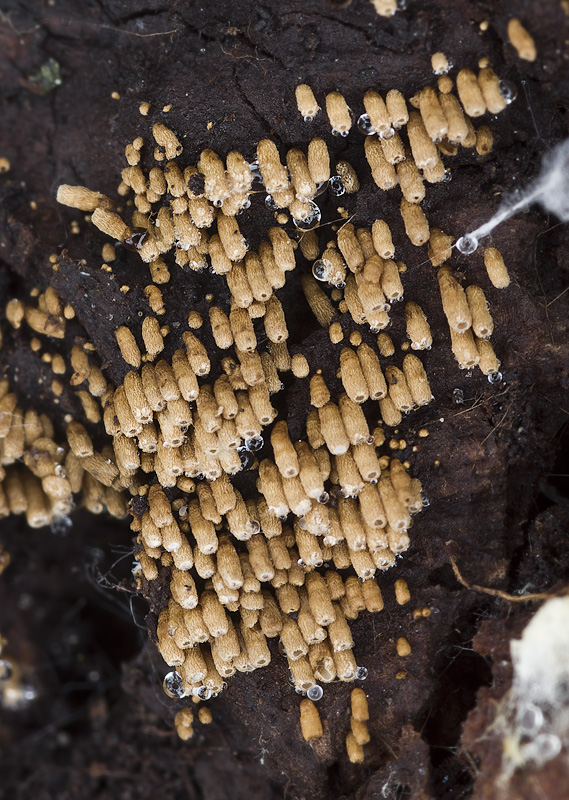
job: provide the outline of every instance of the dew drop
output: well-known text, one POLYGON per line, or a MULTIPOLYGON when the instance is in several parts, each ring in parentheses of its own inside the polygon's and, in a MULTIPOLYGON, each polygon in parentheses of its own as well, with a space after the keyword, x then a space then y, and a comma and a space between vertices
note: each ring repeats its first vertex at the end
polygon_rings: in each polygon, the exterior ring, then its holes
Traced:
POLYGON ((265 205, 268 209, 273 211, 277 211, 278 209, 279 208, 271 194, 267 194, 265 198, 265 205))
POLYGON ((244 445, 247 450, 251 452, 256 452, 260 450, 264 446, 264 441, 263 437, 259 435, 246 440, 245 441, 244 445))
POLYGON ((312 273, 315 278, 320 281, 327 281, 330 275, 331 270, 332 266, 330 262, 326 259, 319 259, 313 263, 312 269, 312 273))
POLYGON ((471 234, 467 234, 457 240, 456 245, 457 249, 464 255, 469 255, 476 251, 478 244, 478 238, 471 234))
POLYGON ((506 103, 509 104, 513 102, 517 98, 518 92, 517 88, 514 83, 506 80, 501 80, 499 83, 499 90, 506 103))
POLYGON ((218 198, 213 201, 213 205, 217 208, 221 208, 223 204, 223 200, 218 198))
POLYGON ((253 183, 263 184, 262 176, 258 165, 258 161, 255 160, 248 165, 251 173, 253 177, 253 183))
POLYGON ((11 662, 7 660, 0 660, 0 681, 8 680, 12 676, 13 672, 13 666, 11 662))
POLYGON ((452 179, 452 170, 448 168, 446 168, 443 175, 442 180, 442 182, 449 183, 452 179))
POLYGON ((428 497, 426 496, 422 496, 422 504, 423 508, 426 508, 430 506, 430 501, 428 497))
POLYGON ((317 701, 321 699, 323 695, 323 690, 321 686, 315 683, 307 692, 307 697, 313 701, 317 701))
POLYGON ((330 178, 329 183, 329 188, 332 194, 337 197, 343 195, 345 192, 345 188, 342 179, 339 175, 335 175, 330 178))
POLYGON ((522 732, 527 735, 535 735, 542 726, 544 721, 544 718, 542 710, 534 704, 528 703, 522 710, 522 712, 519 718, 519 727, 522 732))
POLYGON ((498 371, 488 375, 488 382, 492 384, 501 382, 503 377, 501 372, 499 371, 498 371))
POLYGON ((368 674, 368 669, 364 667, 360 666, 361 667, 357 667, 356 671, 356 675, 355 675, 357 680, 364 680, 367 678, 368 674))
POLYGON ((367 113, 363 113, 357 120, 357 125, 358 129, 362 134, 367 135, 372 135, 376 133, 376 131, 372 124, 369 116, 367 113))
POLYGON ((456 404, 463 404, 464 402, 464 394, 463 390, 459 388, 455 388, 452 393, 453 402, 456 404))
POLYGON ((321 211, 318 205, 311 200, 307 202, 310 207, 310 214, 303 220, 292 218, 293 223, 297 229, 304 231, 312 230, 319 225, 321 218, 321 211))
POLYGON ((51 532, 56 535, 62 536, 66 536, 73 524, 71 519, 69 516, 63 515, 52 522, 50 526, 51 532))
POLYGON ((384 140, 387 140, 392 139, 395 134, 395 131, 393 127, 389 127, 389 128, 384 129, 379 132, 379 137, 384 140))
POLYGON ((163 689, 166 695, 174 699, 178 699, 184 696, 184 686, 182 677, 175 671, 167 673, 164 678, 163 685, 163 689))
POLYGON ((254 457, 252 453, 245 447, 239 447, 237 451, 241 461, 242 467, 245 469, 249 469, 252 465, 254 461, 254 457))

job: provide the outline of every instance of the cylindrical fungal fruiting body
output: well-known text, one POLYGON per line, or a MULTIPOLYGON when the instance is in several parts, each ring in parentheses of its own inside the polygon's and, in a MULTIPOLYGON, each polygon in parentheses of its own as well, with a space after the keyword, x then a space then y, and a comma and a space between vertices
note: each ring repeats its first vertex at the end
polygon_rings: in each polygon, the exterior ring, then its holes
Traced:
POLYGON ((460 100, 468 116, 473 117, 477 117, 483 115, 486 111, 486 105, 476 76, 470 69, 464 68, 459 71, 456 80, 456 85, 460 100))
POLYGON ((352 114, 345 99, 341 93, 337 92, 330 92, 326 97, 326 110, 333 133, 343 136, 347 136, 352 126, 352 114))
POLYGON ((493 320, 488 309, 488 304, 486 298, 482 289, 474 284, 466 288, 466 296, 472 317, 472 328, 475 335, 482 339, 487 339, 492 335, 493 329, 493 320))
POLYGON ((502 256, 500 252, 496 248, 490 247, 485 250, 484 255, 484 262, 488 276, 492 284, 496 288, 506 288, 510 282, 510 278, 502 256))
POLYGON ((387 110, 391 124, 395 129, 399 129, 408 123, 409 116, 405 99, 401 92, 398 90, 392 89, 387 93, 385 101, 387 110))
POLYGON ((420 205, 416 203, 410 203, 403 197, 400 208, 402 217, 407 235, 410 240, 415 246, 419 246, 427 242, 430 234, 428 221, 420 205))
POLYGON ((434 166, 439 159, 438 152, 436 145, 431 139, 426 129, 421 116, 419 112, 414 111, 410 115, 407 127, 408 136, 414 160, 417 166, 422 169, 434 166))
POLYGON ((365 138, 364 146, 365 154, 371 170, 373 180, 380 189, 387 190, 393 188, 397 182, 397 176, 394 166, 388 162, 384 154, 380 141, 374 136, 369 136, 365 138))
POLYGON ((448 130, 448 125, 436 92, 432 87, 426 87, 419 93, 419 109, 426 130, 431 140, 435 142, 440 141, 447 136, 448 130))
POLYGON ((305 122, 310 122, 315 118, 320 108, 317 102, 311 87, 306 84, 298 84, 295 89, 295 95, 298 109, 303 117, 305 122))
POLYGON ((407 334, 411 342, 411 347, 416 350, 429 349, 432 345, 432 337, 429 325, 426 317, 419 305, 411 301, 405 305, 405 314, 407 334))
POLYGON ((90 190, 82 186, 75 186, 63 184, 58 187, 56 198, 58 203, 85 211, 92 212, 97 208, 101 208, 109 211, 113 209, 115 204, 103 194, 90 190))
POLYGON ((489 340, 479 339, 477 338, 475 341, 479 357, 478 365, 483 374, 487 375, 491 375, 498 372, 501 362, 497 357, 489 340))
POLYGON ((536 60, 537 54, 535 43, 532 37, 522 24, 518 18, 511 18, 508 23, 507 32, 509 41, 516 50, 520 58, 531 62, 536 60))
POLYGON ((449 268, 443 266, 438 273, 438 280, 444 312, 450 327, 454 331, 458 333, 463 333, 471 327, 472 323, 472 316, 468 304, 465 292, 452 274, 449 268))

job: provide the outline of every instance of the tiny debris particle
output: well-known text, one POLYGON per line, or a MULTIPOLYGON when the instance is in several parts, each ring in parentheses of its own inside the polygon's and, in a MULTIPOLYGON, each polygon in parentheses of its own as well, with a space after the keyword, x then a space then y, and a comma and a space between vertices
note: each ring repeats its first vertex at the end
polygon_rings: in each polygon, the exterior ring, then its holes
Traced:
POLYGON ((142 102, 139 106, 139 113, 144 116, 147 116, 149 112, 150 108, 150 103, 146 102, 142 102))
POLYGON ((120 98, 120 94, 116 91, 115 91, 111 93, 111 98, 115 100, 119 100, 120 98))
POLYGON ((11 164, 8 158, 4 157, 0 157, 0 173, 5 173, 9 171, 11 167, 11 164))

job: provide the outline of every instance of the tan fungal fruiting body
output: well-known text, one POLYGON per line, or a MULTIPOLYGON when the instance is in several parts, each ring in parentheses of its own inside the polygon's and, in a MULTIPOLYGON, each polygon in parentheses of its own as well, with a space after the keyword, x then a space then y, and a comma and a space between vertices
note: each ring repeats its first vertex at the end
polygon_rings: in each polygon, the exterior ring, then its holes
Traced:
POLYGON ((124 241, 130 234, 130 229, 118 214, 114 212, 106 210, 101 207, 96 207, 91 216, 91 220, 97 228, 117 241, 124 241))
POLYGON ((510 282, 510 278, 501 253, 495 248, 491 247, 486 249, 484 253, 484 262, 488 276, 493 286, 499 289, 506 288, 510 282))
POLYGON ((312 90, 307 84, 298 84, 295 89, 295 94, 298 110, 303 117, 305 122, 310 122, 315 118, 320 108, 312 90))
POLYGON ((91 212, 98 208, 109 210, 114 208, 114 202, 100 193, 92 191, 82 186, 73 186, 64 184, 59 186, 56 197, 57 202, 64 205, 85 211, 91 212))
POLYGON ((476 150, 478 155, 484 156, 491 152, 493 145, 493 136, 490 130, 487 126, 481 126, 478 130, 476 136, 476 150))
POLYGON ((478 365, 483 374, 487 375, 491 375, 498 372, 501 362, 497 357, 489 340, 476 338, 475 342, 479 357, 478 365))
POLYGON ((491 67, 486 67, 480 70, 478 77, 478 83, 489 113, 494 114, 500 113, 508 104, 500 89, 500 80, 491 67))
POLYGON ((378 187, 384 190, 388 190, 394 187, 397 182, 397 177, 394 166, 388 162, 385 156, 379 140, 373 136, 367 136, 364 142, 365 155, 371 169, 372 178, 378 187))
POLYGON ((454 240, 452 236, 447 236, 444 232, 433 227, 430 232, 428 255, 433 266, 440 266, 452 256, 452 245, 454 240))
POLYGON ((433 71, 435 75, 444 75, 450 70, 450 66, 447 58, 445 54, 441 52, 435 52, 431 57, 431 64, 433 71))
POLYGON ((137 368, 141 366, 141 355, 140 350, 132 333, 127 327, 121 325, 115 332, 115 337, 123 358, 126 363, 137 368))
POLYGON ((444 312, 450 327, 454 331, 460 334, 468 330, 472 324, 472 317, 465 293, 461 286, 453 276, 449 268, 443 267, 438 271, 438 280, 444 312))
POLYGON ((411 347, 416 350, 429 349, 432 345, 432 338, 430 328, 426 317, 419 305, 411 301, 405 305, 405 314, 407 334, 411 342, 411 347))
POLYGON ((472 332, 470 329, 462 333, 458 333, 451 327, 449 327, 451 338, 451 347, 457 361, 461 369, 470 369, 478 364, 479 360, 479 356, 472 332))
POLYGON ((487 339, 492 335, 493 329, 493 321, 488 309, 488 304, 483 291, 480 287, 473 285, 466 288, 466 297, 472 317, 472 328, 475 335, 482 339, 487 339))
POLYGON ((407 235, 411 242, 416 246, 420 246, 429 240, 429 225, 426 217, 420 206, 415 203, 409 203, 404 197, 401 202, 401 214, 407 235))
POLYGON ((509 41, 516 50, 521 59, 532 62, 536 60, 537 54, 536 46, 533 38, 524 27, 518 18, 513 18, 508 21, 507 32, 509 41))
POLYGON ((286 171, 280 160, 279 154, 275 144, 271 140, 263 139, 257 144, 257 157, 260 171, 266 188, 269 193, 273 195, 288 188, 289 183, 286 171))
POLYGON ((432 141, 436 142, 441 140, 448 134, 448 124, 438 99, 437 92, 431 87, 426 87, 421 92, 419 96, 419 109, 426 131, 432 141))
POLYGON ((477 117, 483 115, 486 111, 486 104, 478 81, 475 75, 470 69, 464 68, 459 71, 456 80, 458 94, 465 111, 471 117, 477 117))
POLYGON ((342 136, 347 136, 352 126, 352 116, 346 101, 341 93, 337 92, 332 92, 326 95, 326 112, 333 132, 342 136))
POLYGON ((437 148, 431 139, 426 129, 420 113, 415 111, 411 112, 407 126, 407 131, 414 160, 417 166, 422 169, 434 166, 439 159, 437 148))
POLYGON ((397 166, 397 173, 401 190, 405 199, 409 202, 414 203, 419 203, 425 198, 425 189, 423 179, 412 158, 411 156, 397 166))

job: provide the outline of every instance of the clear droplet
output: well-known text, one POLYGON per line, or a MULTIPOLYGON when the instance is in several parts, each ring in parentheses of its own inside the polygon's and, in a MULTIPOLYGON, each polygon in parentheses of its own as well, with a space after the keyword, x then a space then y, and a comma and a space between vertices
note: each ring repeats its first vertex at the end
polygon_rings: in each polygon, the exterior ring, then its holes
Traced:
POLYGON ((453 402, 456 404, 463 404, 464 402, 464 394, 463 390, 459 388, 455 388, 452 393, 453 402))
POLYGON ((326 259, 322 258, 314 262, 312 268, 312 274, 317 280, 325 282, 328 281, 331 271, 332 266, 330 262, 326 259))
POLYGON ((218 198, 213 201, 213 205, 218 208, 221 208, 223 204, 223 200, 219 198, 218 198))
POLYGON ((245 469, 249 469, 252 465, 254 461, 254 455, 245 447, 239 447, 237 451, 241 461, 242 467, 245 469))
POLYGON ((358 130, 365 135, 372 135, 376 133, 376 131, 371 122, 369 115, 365 113, 358 118, 357 123, 358 130))
POLYGON ((321 218, 321 211, 318 205, 311 200, 307 202, 310 207, 310 214, 303 220, 292 218, 293 223, 297 229, 304 231, 312 230, 319 225, 321 218))
POLYGON ((361 666, 356 668, 356 679, 359 680, 364 680, 367 678, 368 674, 368 669, 364 667, 361 666))
POLYGON ((201 700, 209 700, 211 696, 211 690, 209 687, 205 686, 201 686, 198 690, 197 695, 201 700))
POLYGON ((273 211, 277 211, 278 209, 279 208, 271 194, 267 194, 265 198, 265 204, 268 209, 273 211))
POLYGON ((13 666, 11 662, 7 660, 0 660, 0 681, 8 680, 12 676, 13 672, 13 666))
POLYGON ((249 209, 251 205, 251 201, 248 197, 242 202, 241 207, 239 213, 241 213, 245 210, 249 209))
POLYGON ((426 508, 430 506, 430 501, 428 497, 424 495, 423 495, 421 499, 422 499, 422 505, 425 509, 426 508))
POLYGON ((499 371, 498 371, 488 375, 488 382, 492 384, 495 383, 501 382, 503 377, 501 372, 499 371))
POLYGON ((457 240, 456 245, 457 249, 464 255, 469 255, 476 251, 478 244, 478 238, 471 234, 467 234, 457 240))
POLYGON ((307 697, 313 701, 317 701, 321 699, 323 695, 323 690, 321 686, 315 683, 307 692, 307 697))
POLYGON ((248 166, 250 171, 253 177, 253 183, 258 183, 263 184, 261 173, 258 165, 258 161, 256 160, 248 164, 248 166))
POLYGON ((318 497, 317 502, 321 504, 327 504, 330 498, 329 493, 325 491, 318 497))
POLYGON ((446 168, 443 175, 442 180, 442 182, 449 183, 452 179, 452 170, 448 168, 446 168))
POLYGON ((342 196, 345 192, 345 188, 342 179, 339 175, 335 175, 330 178, 329 183, 329 188, 331 193, 335 196, 342 196))
POLYGON ((264 441, 263 437, 259 435, 246 440, 244 444, 245 448, 251 452, 256 452, 260 450, 264 446, 264 441))
POLYGON ((305 123, 309 123, 313 121, 315 119, 316 115, 317 114, 312 114, 314 115, 307 115, 303 117, 303 119, 305 123))
POLYGON ((518 723, 519 727, 524 734, 529 735, 535 735, 539 731, 543 724, 544 718, 542 710, 534 704, 529 703, 524 707, 522 708, 518 723))
POLYGON ((50 528, 52 533, 56 535, 65 536, 69 533, 69 531, 73 524, 71 518, 68 516, 64 515, 52 521, 50 528))
POLYGON ((392 138, 395 134, 395 131, 393 127, 390 127, 379 131, 379 137, 384 140, 388 140, 392 138))
POLYGON ((184 696, 184 685, 182 677, 175 671, 167 673, 164 678, 163 685, 163 689, 166 695, 174 699, 178 699, 184 696))
POLYGON ((501 80, 499 83, 499 90, 506 103, 509 104, 513 102, 517 98, 518 92, 517 88, 514 83, 506 80, 501 80))

